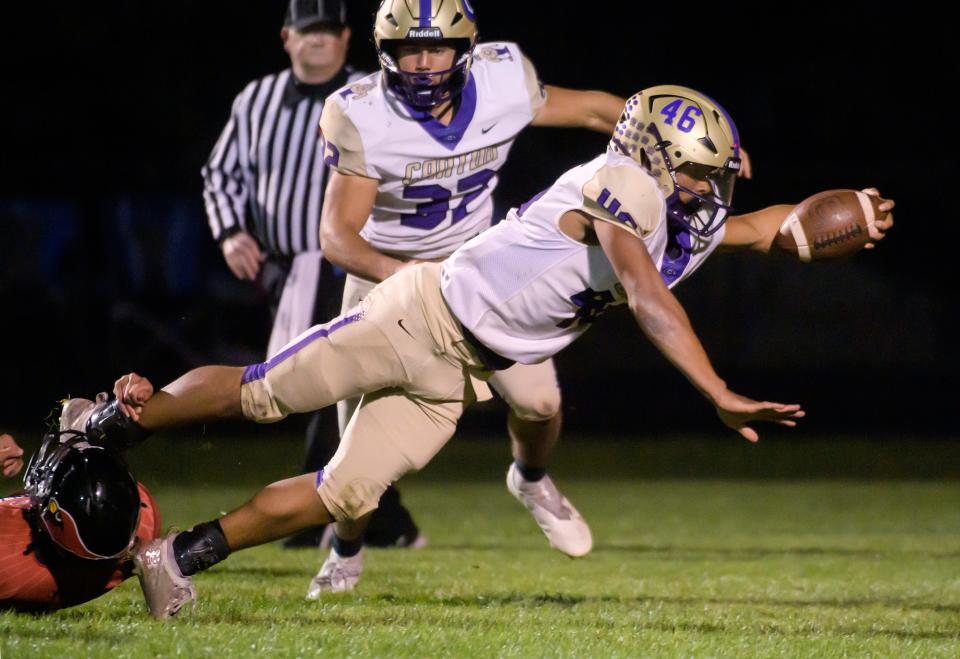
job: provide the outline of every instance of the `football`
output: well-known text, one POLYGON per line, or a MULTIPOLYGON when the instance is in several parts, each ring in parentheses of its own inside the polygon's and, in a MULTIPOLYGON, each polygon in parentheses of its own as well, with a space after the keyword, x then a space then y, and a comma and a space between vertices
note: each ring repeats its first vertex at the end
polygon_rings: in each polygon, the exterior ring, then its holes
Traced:
POLYGON ((775 240, 775 247, 797 255, 803 262, 843 258, 860 251, 870 239, 869 229, 880 216, 879 206, 880 200, 863 192, 851 190, 830 190, 813 195, 797 205, 782 224, 775 240))

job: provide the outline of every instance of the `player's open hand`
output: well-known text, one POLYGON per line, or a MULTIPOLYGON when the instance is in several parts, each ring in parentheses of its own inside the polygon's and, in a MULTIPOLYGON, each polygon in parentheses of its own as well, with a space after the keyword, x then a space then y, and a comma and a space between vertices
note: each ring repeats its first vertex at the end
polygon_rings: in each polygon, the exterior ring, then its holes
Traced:
POLYGON ((791 427, 796 426, 796 420, 804 417, 805 413, 799 404, 786 404, 771 402, 759 402, 734 393, 728 390, 715 401, 716 410, 724 424, 736 431, 751 443, 759 441, 759 435, 749 424, 755 421, 765 421, 791 427))
POLYGON ((138 421, 144 405, 154 394, 154 387, 149 380, 135 373, 129 373, 119 378, 115 383, 113 392, 118 402, 118 406, 121 411, 134 421, 138 421))
POLYGON ((255 239, 248 233, 241 231, 226 239, 222 244, 221 248, 226 262, 233 273, 238 279, 254 281, 259 273, 261 265, 266 258, 255 239))
POLYGON ((881 214, 869 229, 871 241, 864 245, 864 249, 873 249, 878 241, 883 239, 894 223, 892 211, 895 206, 894 200, 883 199, 876 188, 868 188, 861 191, 864 193, 881 201, 878 208, 881 214))
POLYGON ((17 475, 21 470, 23 466, 23 451, 18 445, 12 436, 8 434, 0 434, 0 468, 4 477, 11 478, 17 475))

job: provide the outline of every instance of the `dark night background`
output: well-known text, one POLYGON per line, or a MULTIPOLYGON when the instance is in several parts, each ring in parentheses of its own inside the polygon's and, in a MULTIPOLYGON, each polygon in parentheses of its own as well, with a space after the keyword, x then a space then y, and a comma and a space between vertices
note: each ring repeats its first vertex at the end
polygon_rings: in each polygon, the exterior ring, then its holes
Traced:
MULTIPOLYGON (((701 89, 727 106, 753 159, 755 179, 738 185, 736 204, 747 212, 777 202, 797 202, 821 189, 875 187, 898 201, 895 230, 879 249, 842 264, 806 265, 751 255, 719 255, 676 290, 722 376, 740 393, 806 404, 810 416, 794 437, 844 431, 913 438, 951 433, 958 408, 956 282, 956 167, 950 87, 960 79, 951 33, 917 5, 894 13, 877 5, 821 10, 802 3, 761 9, 685 3, 476 2, 482 40, 517 40, 549 84, 606 90, 625 96, 651 84, 676 83, 701 89)), ((242 364, 260 359, 269 328, 263 295, 232 278, 208 232, 200 196, 200 169, 227 118, 232 99, 248 80, 287 66, 279 38, 284 2, 45 3, 41 15, 4 18, 0 28, 6 62, 0 164, 0 317, 4 374, 0 391, 0 427, 36 428, 55 400, 68 394, 90 396, 132 368, 162 383, 188 368, 207 362, 242 364)), ((624 310, 618 310, 558 359, 569 429, 576 431, 722 433, 711 409, 643 339, 624 310)), ((520 204, 567 169, 604 149, 606 137, 574 130, 529 129, 517 142, 496 194, 502 210, 520 204)), ((369 36, 376 0, 352 0, 349 15, 355 31, 350 61, 369 71, 377 65, 369 36)), ((500 427, 501 413, 468 414, 473 427, 500 427)))

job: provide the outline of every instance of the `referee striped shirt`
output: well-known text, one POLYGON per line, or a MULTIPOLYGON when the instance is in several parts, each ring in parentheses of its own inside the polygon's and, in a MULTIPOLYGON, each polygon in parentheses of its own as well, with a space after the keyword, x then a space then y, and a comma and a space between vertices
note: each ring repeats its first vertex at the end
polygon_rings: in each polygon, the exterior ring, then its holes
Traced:
POLYGON ((251 82, 235 99, 230 118, 202 171, 204 182, 204 202, 213 237, 219 242, 242 230, 253 235, 269 255, 291 257, 303 252, 319 250, 319 224, 326 173, 318 137, 319 122, 326 96, 341 87, 366 75, 345 67, 334 79, 321 85, 306 85, 296 80, 290 69, 251 82))

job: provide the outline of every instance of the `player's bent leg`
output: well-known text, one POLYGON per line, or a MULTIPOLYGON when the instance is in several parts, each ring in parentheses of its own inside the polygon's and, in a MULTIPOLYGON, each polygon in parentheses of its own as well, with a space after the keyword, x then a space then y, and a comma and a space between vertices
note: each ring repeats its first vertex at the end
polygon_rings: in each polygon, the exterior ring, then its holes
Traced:
MULTIPOLYGON (((370 319, 374 303, 369 301, 327 324, 315 326, 300 336, 267 361, 245 368, 242 377, 241 395, 244 417, 265 423, 281 420, 290 414, 315 411, 347 398, 401 384, 407 380, 407 371, 391 341, 377 323, 370 319)), ((417 355, 430 349, 429 345, 415 344, 417 355)), ((381 306, 389 307, 388 301, 380 297, 381 306)), ((395 310, 387 308, 383 313, 388 315, 395 310)))
POLYGON ((192 575, 209 568, 225 559, 234 551, 272 541, 309 526, 331 521, 331 517, 317 496, 316 489, 317 474, 308 474, 269 485, 244 505, 220 519, 200 524, 184 532, 171 534, 164 538, 155 540, 138 549, 135 555, 135 563, 151 616, 163 620, 175 614, 186 604, 196 599, 196 592, 191 579, 192 575))
POLYGON ((534 365, 516 365, 491 377, 491 383, 504 398, 510 407, 508 418, 508 429, 514 461, 508 470, 507 489, 529 510, 552 546, 572 557, 584 556, 592 550, 592 534, 588 525, 573 505, 562 495, 546 472, 547 464, 558 441, 561 426, 560 393, 552 360, 534 365))
MULTIPOLYGON (((349 528, 338 522, 338 537, 354 540, 362 535, 364 543, 375 546, 419 547, 424 545, 425 539, 420 533, 409 511, 401 504, 398 490, 392 484, 385 492, 371 518, 363 527, 370 526, 371 533, 349 528)), ((345 280, 342 303, 341 313, 346 313, 365 299, 376 286, 374 282, 348 274, 345 280)), ((354 397, 337 402, 337 413, 340 437, 344 435, 349 422, 359 406, 362 397, 354 397)))
POLYGON ((223 517, 220 522, 231 551, 235 551, 279 539, 307 527, 332 522, 332 517, 323 503, 317 496, 317 485, 320 473, 305 474, 268 485, 254 496, 250 501, 223 517))
POLYGON ((331 539, 330 553, 308 586, 306 600, 316 600, 324 593, 346 592, 352 590, 358 582, 362 572, 363 558, 362 547, 365 530, 373 513, 371 512, 356 520, 345 520, 337 523, 331 539))
POLYGON ((366 395, 347 428, 338 451, 324 471, 323 480, 318 489, 321 498, 338 522, 329 557, 309 585, 307 599, 316 599, 326 592, 339 592, 352 589, 359 579, 362 562, 362 547, 361 534, 366 522, 388 485, 406 473, 423 468, 452 436, 464 407, 464 401, 428 401, 412 396, 397 388, 366 395))
MULTIPOLYGON (((362 541, 366 546, 421 549, 427 545, 428 541, 415 522, 411 513, 402 503, 400 493, 396 485, 390 485, 381 497, 377 508, 366 523, 362 536, 362 541)), ((336 403, 341 436, 343 436, 349 423, 360 403, 361 398, 353 398, 336 403)), ((348 537, 359 537, 338 522, 338 534, 341 538, 348 537)))
POLYGON ((510 409, 508 416, 508 433, 510 437, 512 455, 520 464, 533 470, 545 470, 559 437, 561 424, 561 396, 552 359, 539 364, 529 365, 518 364, 506 370, 498 372, 491 377, 490 383, 506 401, 510 409))

